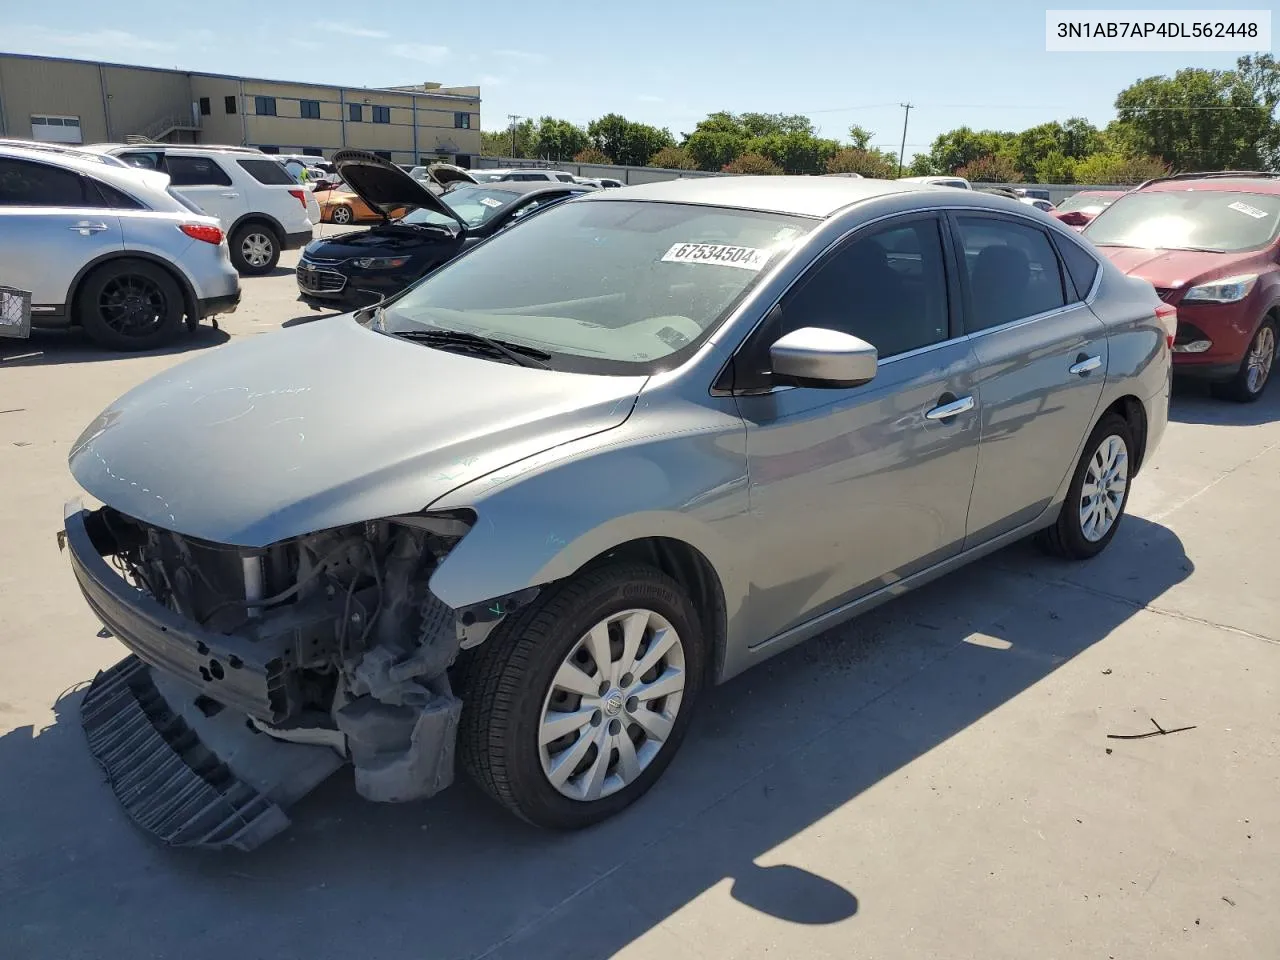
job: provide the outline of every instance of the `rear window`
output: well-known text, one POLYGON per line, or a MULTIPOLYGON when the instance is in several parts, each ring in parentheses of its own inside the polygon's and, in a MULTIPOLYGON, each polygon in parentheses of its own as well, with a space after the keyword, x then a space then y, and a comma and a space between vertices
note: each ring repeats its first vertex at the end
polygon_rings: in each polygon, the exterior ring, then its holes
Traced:
POLYGON ((1280 195, 1238 191, 1188 189, 1184 190, 1139 192, 1126 194, 1101 213, 1085 228, 1084 235, 1096 245, 1160 249, 1202 250, 1216 252, 1235 252, 1263 247, 1274 239, 1280 226, 1280 195))
POLYGON ((241 167, 260 183, 272 185, 296 185, 297 181, 281 164, 273 160, 261 159, 242 159, 237 161, 241 167))
POLYGON ((1078 245, 1067 240, 1055 238, 1071 281, 1074 286, 1078 299, 1083 300, 1088 296, 1093 286, 1100 267, 1095 258, 1078 245))

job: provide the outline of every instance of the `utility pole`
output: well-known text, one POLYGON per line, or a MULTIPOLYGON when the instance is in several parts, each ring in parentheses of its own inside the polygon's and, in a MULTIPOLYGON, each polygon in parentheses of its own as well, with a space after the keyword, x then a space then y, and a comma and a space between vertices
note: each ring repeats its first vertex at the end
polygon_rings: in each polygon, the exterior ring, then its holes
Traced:
POLYGON ((899 104, 904 108, 904 122, 901 146, 898 167, 898 177, 901 178, 905 151, 905 146, 909 113, 914 104, 906 103, 899 104))
POLYGON ((511 157, 516 159, 516 133, 518 121, 525 119, 522 115, 508 114, 511 126, 511 157))

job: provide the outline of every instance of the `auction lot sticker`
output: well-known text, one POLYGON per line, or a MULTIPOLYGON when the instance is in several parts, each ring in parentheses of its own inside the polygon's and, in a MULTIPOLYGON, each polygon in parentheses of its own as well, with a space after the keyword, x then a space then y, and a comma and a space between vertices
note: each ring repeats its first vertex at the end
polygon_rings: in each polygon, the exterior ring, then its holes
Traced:
POLYGON ((759 271, 768 260, 768 252, 757 248, 741 246, 706 243, 687 242, 674 244, 661 258, 661 262, 684 263, 726 266, 755 271, 759 271))
POLYGON ((1093 10, 1046 10, 1046 52, 1230 52, 1241 53, 1270 52, 1272 10, 1203 10, 1175 9, 1093 10))

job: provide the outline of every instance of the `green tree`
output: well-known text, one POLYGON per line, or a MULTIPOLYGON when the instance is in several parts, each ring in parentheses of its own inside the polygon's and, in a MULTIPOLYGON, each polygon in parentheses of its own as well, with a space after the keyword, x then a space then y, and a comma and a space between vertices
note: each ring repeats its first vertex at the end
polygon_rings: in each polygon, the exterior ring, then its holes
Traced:
POLYGON ((588 126, 587 133, 592 145, 613 158, 616 163, 641 166, 646 164, 651 156, 664 147, 674 145, 674 140, 668 130, 630 121, 619 114, 612 113, 591 122, 588 126))
POLYGON ((536 154, 541 158, 551 160, 567 160, 588 146, 590 142, 586 132, 576 125, 566 120, 544 116, 538 122, 534 135, 536 154))
POLYGON ((657 151, 650 159, 648 165, 659 168, 689 170, 697 169, 697 165, 693 159, 686 150, 680 147, 668 146, 657 151))
POLYGON ((954 174, 961 168, 983 157, 1010 153, 1014 134, 996 131, 975 131, 965 125, 937 137, 931 146, 929 157, 931 172, 954 174))
POLYGON ((1054 150, 1046 155, 1037 162, 1033 171, 1035 181, 1042 183, 1069 184, 1075 182, 1077 161, 1058 150, 1054 150))
POLYGON ((575 163, 598 165, 613 165, 614 161, 611 157, 595 146, 588 146, 574 155, 573 159, 575 163))
POLYGON ((736 118, 744 134, 749 138, 773 136, 802 135, 815 136, 816 132, 809 118, 801 115, 770 114, 764 113, 743 113, 736 118))
POLYGON ((784 173, 782 168, 768 158, 756 153, 744 153, 723 167, 723 172, 732 174, 753 175, 776 175, 784 173))
POLYGON ((1023 177, 1012 160, 1006 156, 990 154, 978 157, 955 170, 955 174, 976 183, 1012 183, 1023 182, 1023 177))
POLYGON ((826 163, 826 173, 858 173, 865 177, 888 179, 896 178, 897 168, 896 157, 891 161, 881 152, 861 148, 852 147, 839 150, 826 163))
POLYGON ((514 151, 513 147, 513 131, 511 127, 501 130, 483 131, 481 135, 481 151, 483 155, 500 157, 529 158, 535 157, 536 135, 533 120, 525 120, 514 126, 514 151))
POLYGON ((1276 137, 1275 98, 1280 96, 1280 80, 1275 80, 1274 60, 1242 58, 1234 71, 1187 68, 1176 72, 1173 77, 1160 76, 1144 78, 1122 91, 1115 100, 1122 149, 1135 154, 1158 156, 1178 170, 1256 169, 1265 164, 1276 137))
POLYGON ((745 152, 766 157, 788 174, 816 174, 824 171, 827 161, 840 150, 840 144, 834 140, 818 138, 807 132, 796 131, 789 133, 768 135, 749 139, 745 152))
MULTIPOLYGON (((866 151, 870 149, 870 142, 875 134, 871 131, 859 125, 855 124, 849 127, 848 132, 849 145, 852 149, 866 151)), ((855 171, 841 171, 844 172, 857 172, 855 171)))
POLYGON ((1079 161, 1074 168, 1076 182, 1087 184, 1117 184, 1121 185, 1140 183, 1153 178, 1168 175, 1171 167, 1158 157, 1131 157, 1116 153, 1098 153, 1079 161))

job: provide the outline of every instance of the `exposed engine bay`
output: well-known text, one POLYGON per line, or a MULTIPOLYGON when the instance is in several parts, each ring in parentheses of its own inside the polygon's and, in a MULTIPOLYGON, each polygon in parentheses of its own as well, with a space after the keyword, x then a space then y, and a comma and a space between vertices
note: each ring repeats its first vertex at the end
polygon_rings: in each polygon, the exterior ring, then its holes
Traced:
MULTIPOLYGON (((183 758, 208 786, 219 781, 256 784, 267 799, 294 802, 347 759, 354 765, 356 790, 367 799, 392 803, 428 797, 447 787, 453 780, 455 739, 462 703, 451 690, 448 671, 462 649, 477 644, 510 611, 532 598, 521 594, 457 612, 429 591, 429 576, 474 522, 471 513, 404 516, 311 534, 256 550, 211 543, 159 528, 108 508, 70 513, 62 536, 84 595, 109 631, 135 654, 96 680, 82 707, 90 744, 106 769, 127 809, 130 802, 117 779, 143 775, 119 766, 125 742, 140 742, 142 721, 178 756, 196 739, 207 743, 214 757, 183 758), (264 750, 226 743, 227 736, 270 738, 294 750, 280 772, 302 778, 293 784, 276 783, 272 771, 244 769, 248 758, 264 750), (124 703, 134 720, 120 719, 124 703)), ((172 767, 171 759, 139 758, 131 765, 143 769, 172 767)), ((137 820, 182 818, 170 810, 134 816, 137 820)), ((167 842, 211 844, 188 834, 165 836, 167 842)), ((258 836, 229 843, 253 847, 284 826, 258 836)), ((271 821, 288 822, 277 809, 271 821)))

